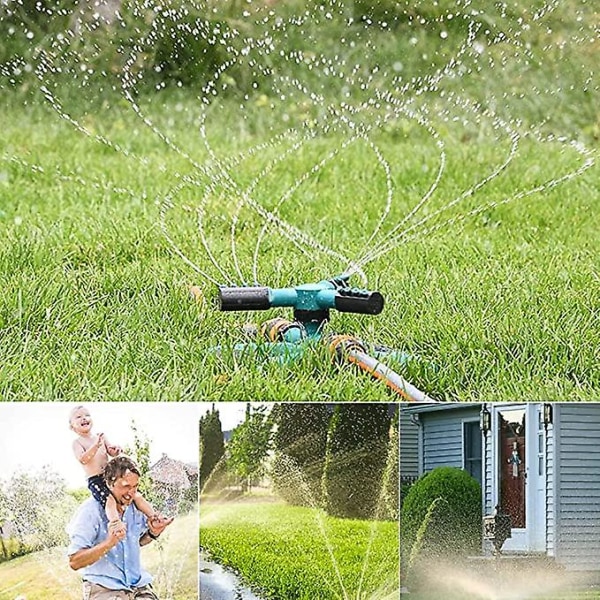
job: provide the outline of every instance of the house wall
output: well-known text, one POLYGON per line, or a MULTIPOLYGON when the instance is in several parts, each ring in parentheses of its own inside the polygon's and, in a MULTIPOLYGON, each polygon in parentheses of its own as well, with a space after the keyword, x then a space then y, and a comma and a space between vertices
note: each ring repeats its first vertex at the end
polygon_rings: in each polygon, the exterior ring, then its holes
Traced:
POLYGON ((479 419, 479 405, 471 407, 467 406, 463 409, 444 410, 428 413, 422 413, 420 417, 423 429, 423 469, 425 473, 439 466, 463 467, 463 420, 479 419))
MULTIPOLYGON (((546 552, 569 570, 600 571, 600 403, 556 403, 554 407, 554 423, 548 427, 545 439, 545 474, 546 552)), ((480 406, 459 408, 418 413, 421 429, 423 471, 427 472, 439 466, 462 467, 463 447, 463 421, 478 418, 480 406)), ((492 434, 488 434, 484 447, 486 468, 483 503, 484 513, 491 514, 494 509, 492 501, 492 484, 494 468, 492 434)))
POLYGON ((410 415, 403 410, 405 406, 401 405, 400 412, 400 473, 401 477, 415 477, 419 475, 418 444, 419 428, 412 420, 410 415))
POLYGON ((600 404, 590 403, 562 403, 555 407, 554 429, 561 433, 555 441, 556 445, 554 470, 559 475, 555 484, 554 500, 556 511, 556 537, 554 541, 557 560, 569 569, 578 570, 600 570, 600 404))

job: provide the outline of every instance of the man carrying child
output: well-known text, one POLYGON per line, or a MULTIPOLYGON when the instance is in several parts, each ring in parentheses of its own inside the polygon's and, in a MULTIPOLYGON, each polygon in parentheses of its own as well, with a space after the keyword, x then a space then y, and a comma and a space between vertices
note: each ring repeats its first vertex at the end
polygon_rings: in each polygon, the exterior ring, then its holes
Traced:
POLYGON ((160 516, 149 520, 134 504, 140 476, 137 465, 127 456, 119 456, 109 461, 104 470, 104 479, 116 506, 120 518, 118 523, 109 522, 104 505, 94 498, 90 498, 81 505, 68 527, 70 542, 68 549, 69 564, 72 569, 82 571, 84 600, 159 600, 151 586, 152 576, 141 567, 140 548, 156 540, 173 520, 160 516))

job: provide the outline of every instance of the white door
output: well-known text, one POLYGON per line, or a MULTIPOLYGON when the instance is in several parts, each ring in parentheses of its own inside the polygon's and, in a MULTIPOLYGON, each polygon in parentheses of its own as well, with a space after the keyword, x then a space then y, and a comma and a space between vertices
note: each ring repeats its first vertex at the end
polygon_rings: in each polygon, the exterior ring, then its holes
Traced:
POLYGON ((511 532, 512 536, 504 543, 503 552, 541 552, 545 550, 545 533, 546 511, 545 500, 546 486, 545 433, 541 416, 541 404, 498 404, 494 406, 493 452, 494 460, 494 470, 493 491, 494 505, 500 506, 501 511, 510 515, 513 523, 511 532))

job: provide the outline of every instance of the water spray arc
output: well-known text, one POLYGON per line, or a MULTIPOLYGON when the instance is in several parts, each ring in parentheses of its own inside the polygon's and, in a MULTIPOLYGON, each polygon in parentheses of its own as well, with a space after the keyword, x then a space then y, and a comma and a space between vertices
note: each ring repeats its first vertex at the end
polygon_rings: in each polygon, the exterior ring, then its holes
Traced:
MULTIPOLYGON (((393 281, 395 266, 423 275, 422 262, 396 261, 396 252, 412 243, 422 258, 434 257, 430 282, 435 294, 461 294, 455 303, 440 297, 442 311, 406 286, 403 315, 391 314, 387 331, 414 328, 415 345, 427 345, 430 359, 448 370, 447 383, 423 377, 420 384, 450 394, 478 395, 491 381, 488 367, 505 355, 520 381, 519 361, 545 378, 550 367, 562 372, 569 388, 568 361, 529 356, 530 332, 523 326, 523 351, 512 352, 514 335, 494 316, 490 328, 472 327, 468 313, 455 311, 462 301, 488 315, 512 305, 499 292, 487 306, 478 290, 448 285, 447 272, 472 271, 469 263, 454 259, 458 240, 485 262, 504 254, 502 265, 526 274, 545 265, 532 260, 521 270, 523 254, 535 255, 554 219, 578 218, 567 191, 553 215, 542 216, 560 185, 576 181, 596 164, 597 151, 583 142, 593 139, 599 78, 591 55, 598 33, 590 0, 577 0, 570 8, 556 0, 541 0, 535 9, 522 0, 512 3, 460 2, 438 7, 438 3, 369 3, 341 0, 313 3, 254 1, 126 3, 105 13, 74 6, 51 18, 40 2, 31 7, 7 0, 0 5, 0 25, 9 50, 0 55, 0 92, 14 87, 32 90, 38 101, 87 142, 129 166, 112 174, 43 156, 20 144, 18 127, 1 154, 0 191, 25 172, 73 184, 106 200, 112 211, 112 196, 121 195, 140 219, 153 204, 161 242, 199 281, 198 296, 204 298, 207 287, 218 286, 222 311, 292 308, 293 319, 277 318, 262 324, 237 350, 285 363, 303 356, 310 344, 324 344, 334 361, 355 366, 383 382, 406 400, 430 400, 384 364, 389 359, 401 364, 414 357, 376 347, 377 338, 329 334, 329 311, 377 315, 383 310, 383 296, 329 281, 300 285, 295 283, 345 273, 368 289, 367 267, 393 281), (462 352, 462 341, 453 343, 455 314, 481 351, 462 352), (298 271, 282 290, 260 286, 281 274, 284 266, 298 271), (319 265, 318 275, 303 274, 306 264, 319 265), (129 177, 138 168, 159 178, 129 177), (527 208, 537 196, 540 212, 527 208), (519 234, 504 235, 505 224, 519 234), (562 111, 570 103, 577 111, 562 111)), ((190 361, 188 378, 202 389, 231 389, 227 378, 206 369, 198 379, 197 363, 190 361), (220 386, 204 385, 212 377, 220 386)), ((571 269, 557 258, 555 276, 536 278, 543 287, 570 277, 571 269)), ((102 219, 91 219, 103 241, 84 253, 92 258, 108 251, 102 219)), ((565 260, 590 254, 584 239, 581 251, 569 252, 565 260)), ((501 289, 506 279, 499 274, 484 278, 501 289)), ((515 284, 516 307, 529 305, 515 284)), ((174 381, 188 374, 173 360, 174 381)), ((252 370, 252 380, 261 390, 260 369, 252 370)), ((90 310, 105 310, 92 294, 90 310)), ((214 342, 199 338, 201 353, 214 342)), ((169 281, 169 270, 160 268, 158 277, 169 281)), ((74 346, 61 365, 80 353, 74 346)), ((15 296, 21 297, 21 282, 15 280, 15 296)), ((151 238, 140 235, 139 249, 151 238)), ((24 351, 19 334, 14 347, 24 351)), ((593 280, 594 264, 585 269, 593 280)), ((573 348, 572 338, 560 347, 573 348)))
POLYGON ((381 362, 381 358, 387 357, 405 363, 414 358, 407 354, 379 347, 369 350, 363 342, 352 336, 324 332, 332 309, 347 313, 378 315, 384 310, 384 299, 381 292, 354 288, 348 285, 350 275, 343 274, 328 280, 288 288, 250 287, 218 287, 218 306, 221 311, 256 311, 279 307, 293 308, 293 321, 277 318, 266 321, 260 328, 260 336, 267 343, 255 341, 236 344, 234 351, 239 353, 264 354, 285 363, 302 357, 307 348, 316 342, 325 342, 333 360, 339 364, 349 363, 382 382, 406 401, 433 402, 433 399, 381 362))

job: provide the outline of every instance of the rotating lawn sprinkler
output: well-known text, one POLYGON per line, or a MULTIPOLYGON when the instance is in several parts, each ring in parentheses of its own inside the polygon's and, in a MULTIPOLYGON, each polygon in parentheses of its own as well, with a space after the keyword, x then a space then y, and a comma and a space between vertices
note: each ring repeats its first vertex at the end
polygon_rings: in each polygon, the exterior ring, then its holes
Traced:
POLYGON ((380 358, 387 357, 403 363, 408 362, 412 357, 406 354, 376 346, 370 354, 362 342, 351 336, 323 333, 332 309, 348 313, 377 315, 383 311, 384 299, 380 292, 348 287, 349 275, 342 275, 331 279, 289 288, 274 289, 266 287, 219 287, 219 310, 224 311, 244 311, 265 310, 277 307, 293 308, 293 322, 280 317, 271 319, 249 332, 262 338, 263 342, 251 342, 236 344, 234 352, 249 352, 277 359, 284 363, 301 357, 310 343, 321 341, 325 342, 333 359, 342 364, 346 362, 357 365, 361 370, 382 381, 395 392, 408 401, 429 402, 434 401, 381 362, 380 358))

